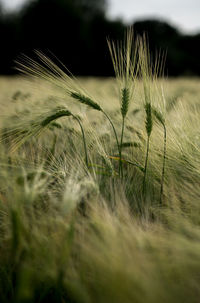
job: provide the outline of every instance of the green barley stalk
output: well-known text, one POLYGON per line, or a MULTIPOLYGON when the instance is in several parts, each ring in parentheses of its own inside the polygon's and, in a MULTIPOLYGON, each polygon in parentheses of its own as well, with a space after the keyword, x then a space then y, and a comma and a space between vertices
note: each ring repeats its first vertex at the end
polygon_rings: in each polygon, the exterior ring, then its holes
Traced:
POLYGON ((111 119, 107 113, 101 108, 99 104, 92 100, 84 90, 79 82, 70 72, 65 66, 62 66, 66 69, 67 73, 60 68, 50 59, 41 52, 36 51, 36 53, 40 61, 40 62, 35 61, 30 58, 26 56, 22 56, 20 61, 17 61, 17 70, 27 75, 38 79, 42 79, 50 83, 61 91, 66 95, 66 94, 75 100, 94 109, 102 112, 108 120, 113 130, 117 145, 119 151, 120 150, 119 143, 116 131, 113 123, 111 119))
POLYGON ((72 92, 71 95, 71 97, 79 102, 88 106, 95 110, 101 111, 105 116, 108 120, 113 130, 117 145, 119 153, 120 153, 120 147, 118 138, 115 127, 111 119, 107 113, 101 108, 99 104, 98 104, 89 97, 86 96, 81 93, 76 92, 72 92))
POLYGON ((152 116, 152 111, 151 104, 150 102, 146 102, 145 106, 146 118, 145 125, 147 136, 146 156, 145 159, 144 173, 143 186, 143 192, 145 195, 146 191, 146 184, 147 172, 148 160, 149 154, 150 142, 150 138, 152 130, 153 125, 152 116))
POLYGON ((165 54, 159 53, 155 60, 154 67, 151 58, 147 39, 144 34, 144 36, 138 38, 139 50, 139 58, 141 77, 143 82, 144 96, 144 106, 146 115, 146 119, 145 123, 147 136, 147 143, 144 172, 143 187, 144 198, 146 199, 146 186, 147 170, 149 153, 150 145, 150 138, 152 130, 153 124, 153 113, 155 118, 162 123, 164 130, 164 142, 163 161, 160 196, 160 204, 161 202, 163 193, 163 189, 165 169, 166 147, 166 129, 164 119, 160 113, 156 111, 152 106, 152 92, 151 92, 153 85, 156 86, 158 76, 163 76, 164 68, 165 54))
POLYGON ((120 145, 120 150, 119 154, 120 162, 120 172, 122 177, 123 177, 123 173, 122 158, 122 152, 123 140, 124 132, 125 122, 125 118, 128 112, 129 103, 130 99, 130 93, 128 88, 123 88, 122 91, 122 102, 121 106, 122 122, 121 138, 120 145))
POLYGON ((145 126, 147 137, 147 142, 145 159, 144 172, 143 185, 143 189, 144 199, 146 199, 146 187, 147 171, 149 154, 150 144, 150 138, 152 130, 153 124, 152 116, 151 95, 151 86, 153 81, 152 64, 150 58, 150 54, 146 38, 145 36, 138 38, 139 50, 139 57, 140 73, 141 79, 142 77, 144 96, 144 106, 146 118, 145 119, 145 126))
POLYGON ((86 166, 89 167, 88 157, 86 141, 84 130, 79 118, 77 117, 69 111, 64 108, 65 109, 59 108, 58 111, 49 116, 42 121, 41 125, 42 127, 46 127, 47 125, 53 121, 54 121, 61 117, 66 116, 72 116, 78 123, 80 127, 82 135, 83 140, 83 144, 85 153, 85 158, 86 166))
POLYGON ((71 112, 64 107, 56 107, 58 108, 54 108, 44 119, 44 116, 40 116, 34 123, 27 132, 19 130, 19 138, 14 143, 14 147, 13 145, 12 151, 16 150, 19 146, 23 144, 26 140, 33 136, 37 136, 43 131, 54 121, 62 117, 67 117, 72 116, 78 123, 80 127, 82 135, 85 157, 86 166, 89 167, 88 157, 86 141, 84 130, 79 118, 76 116, 71 112))
POLYGON ((125 119, 127 115, 129 108, 130 100, 132 99, 135 83, 135 79, 137 74, 138 64, 136 64, 137 54, 137 43, 134 44, 133 35, 133 28, 128 28, 124 42, 119 42, 107 41, 114 69, 119 90, 119 94, 121 106, 120 107, 122 117, 122 121, 121 136, 119 148, 119 159, 120 157, 119 166, 119 173, 123 178, 122 154, 122 149, 124 133, 125 123, 125 119))
POLYGON ((163 196, 164 188, 165 169, 166 156, 167 140, 167 131, 164 117, 163 116, 161 113, 156 110, 158 109, 153 108, 153 110, 152 110, 155 117, 158 121, 163 127, 163 158, 162 171, 161 180, 160 197, 160 205, 162 205, 163 196))

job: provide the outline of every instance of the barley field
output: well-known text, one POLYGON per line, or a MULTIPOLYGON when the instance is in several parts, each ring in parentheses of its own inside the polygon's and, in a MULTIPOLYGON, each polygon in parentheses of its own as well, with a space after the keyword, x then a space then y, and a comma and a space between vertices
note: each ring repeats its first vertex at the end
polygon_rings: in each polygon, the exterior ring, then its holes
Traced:
POLYGON ((0 78, 0 227, 0 303, 8 302, 21 303, 26 302, 114 303, 199 302, 200 294, 200 104, 200 78, 162 79, 151 72, 148 64, 146 48, 140 45, 139 52, 140 77, 135 77, 133 64, 129 64, 129 50, 127 46, 125 63, 118 62, 119 57, 115 53, 115 46, 110 44, 117 78, 74 78, 63 73, 42 55, 40 57, 50 71, 30 61, 25 69, 31 76, 5 77, 0 78))

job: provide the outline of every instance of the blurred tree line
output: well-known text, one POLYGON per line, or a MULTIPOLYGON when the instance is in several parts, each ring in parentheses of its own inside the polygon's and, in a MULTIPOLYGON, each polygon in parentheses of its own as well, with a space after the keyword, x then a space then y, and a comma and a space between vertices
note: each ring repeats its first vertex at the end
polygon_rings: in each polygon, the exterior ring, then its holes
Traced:
MULTIPOLYGON (((42 51, 49 56, 52 56, 48 51, 52 53, 72 71, 75 75, 84 75, 107 76, 113 75, 113 70, 107 45, 106 37, 113 39, 123 39, 124 33, 126 26, 121 20, 110 21, 106 16, 107 0, 33 0, 25 4, 20 11, 13 13, 4 13, 0 5, 0 35, 1 39, 0 56, 1 60, 0 69, 0 74, 10 74, 15 72, 13 68, 15 59, 22 53, 32 57, 34 56, 33 50, 37 49, 42 51)), ((200 75, 200 60, 198 55, 200 54, 200 34, 196 35, 183 35, 175 28, 165 22, 154 20, 147 20, 134 23, 134 29, 136 33, 141 34, 147 32, 151 51, 162 49, 167 51, 166 71, 168 75, 200 75)))

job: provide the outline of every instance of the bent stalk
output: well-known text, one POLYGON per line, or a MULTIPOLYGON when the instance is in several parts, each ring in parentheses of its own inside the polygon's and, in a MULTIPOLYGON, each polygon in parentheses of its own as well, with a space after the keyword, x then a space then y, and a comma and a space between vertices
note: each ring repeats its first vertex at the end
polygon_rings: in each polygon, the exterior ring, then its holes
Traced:
POLYGON ((116 131, 116 130, 112 121, 106 112, 102 110, 102 113, 105 115, 109 122, 113 130, 116 141, 119 154, 120 154, 120 147, 118 137, 116 131))
POLYGON ((78 123, 80 127, 82 135, 83 141, 84 150, 85 154, 85 160, 87 168, 89 167, 88 155, 87 150, 85 135, 83 127, 79 119, 75 116, 72 117, 78 122, 78 123))

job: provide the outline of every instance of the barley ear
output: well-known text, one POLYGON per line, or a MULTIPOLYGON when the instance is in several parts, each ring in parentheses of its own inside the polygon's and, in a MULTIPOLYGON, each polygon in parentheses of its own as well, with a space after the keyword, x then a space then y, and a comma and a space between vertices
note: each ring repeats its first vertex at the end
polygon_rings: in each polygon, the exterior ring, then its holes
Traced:
POLYGON ((123 88, 122 91, 122 97, 121 95, 122 99, 121 109, 121 113, 123 117, 124 119, 127 114, 129 106, 130 96, 130 92, 128 88, 123 88))
POLYGON ((90 98, 80 93, 75 92, 71 92, 71 96, 74 100, 75 99, 81 103, 87 105, 92 108, 99 111, 102 111, 101 107, 95 102, 90 98))
POLYGON ((82 135, 84 148, 85 154, 85 160, 87 168, 89 166, 88 159, 87 147, 86 143, 85 134, 84 130, 79 118, 73 114, 69 111, 65 109, 61 108, 57 108, 57 112, 54 113, 43 120, 41 124, 42 127, 46 127, 48 124, 57 119, 61 117, 68 116, 72 116, 78 123, 80 127, 82 135))
POLYGON ((64 109, 58 109, 58 111, 47 117, 41 122, 41 126, 44 127, 46 127, 48 124, 57 119, 64 116, 70 116, 73 114, 69 111, 64 109))
POLYGON ((146 120, 145 122, 146 130, 148 137, 150 137, 152 130, 153 125, 152 116, 152 111, 151 102, 150 104, 149 102, 145 104, 146 120))

